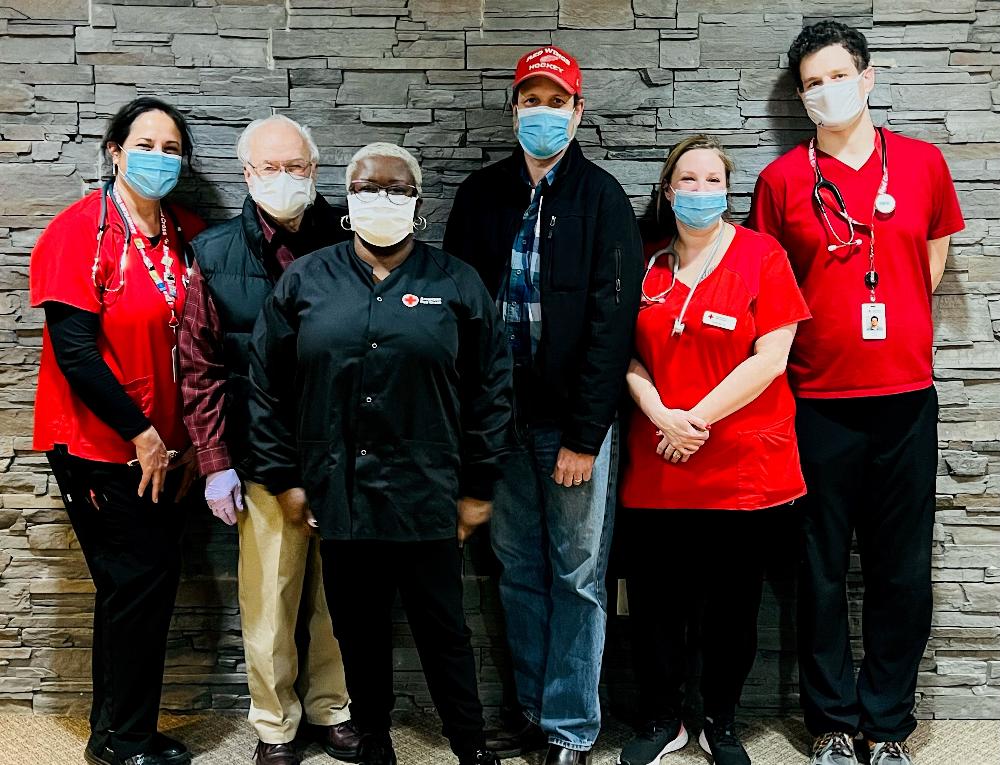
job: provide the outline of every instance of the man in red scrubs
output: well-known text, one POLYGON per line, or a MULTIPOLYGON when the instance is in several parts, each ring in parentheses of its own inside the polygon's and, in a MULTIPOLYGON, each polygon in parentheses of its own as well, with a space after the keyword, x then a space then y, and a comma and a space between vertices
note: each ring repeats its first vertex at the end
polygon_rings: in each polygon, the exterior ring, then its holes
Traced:
POLYGON ((830 20, 804 28, 789 50, 789 66, 807 112, 817 127, 816 136, 774 161, 758 179, 748 225, 773 235, 785 246, 814 320, 801 325, 789 358, 789 376, 798 401, 797 430, 808 495, 802 509, 804 541, 799 593, 800 687, 806 725, 816 738, 813 765, 855 765, 853 738, 859 731, 870 743, 873 765, 909 765, 913 762, 904 742, 916 726, 913 710, 918 665, 930 631, 932 608, 930 565, 935 494, 937 400, 932 378, 932 292, 942 278, 950 236, 965 226, 947 165, 937 147, 874 126, 866 102, 875 82, 865 37, 858 31, 830 20), (845 583, 855 531, 865 575, 863 658, 857 680, 852 659, 845 583))

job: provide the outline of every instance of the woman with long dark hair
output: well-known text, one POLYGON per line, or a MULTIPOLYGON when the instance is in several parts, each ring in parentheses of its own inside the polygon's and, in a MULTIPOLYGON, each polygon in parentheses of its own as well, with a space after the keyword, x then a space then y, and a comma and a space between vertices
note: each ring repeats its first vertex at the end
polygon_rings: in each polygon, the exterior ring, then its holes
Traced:
POLYGON ((184 117, 173 106, 146 96, 128 103, 110 120, 100 149, 113 174, 101 187, 56 215, 32 251, 30 266, 31 305, 45 310, 45 327, 35 409, 34 448, 46 452, 96 587, 93 645, 93 699, 85 758, 94 765, 182 765, 192 758, 184 745, 156 732, 168 629, 179 579, 182 513, 177 504, 194 475, 189 440, 182 421, 177 366, 176 329, 186 295, 185 244, 205 226, 197 216, 162 199, 176 186, 184 162, 192 157, 192 138, 184 117))

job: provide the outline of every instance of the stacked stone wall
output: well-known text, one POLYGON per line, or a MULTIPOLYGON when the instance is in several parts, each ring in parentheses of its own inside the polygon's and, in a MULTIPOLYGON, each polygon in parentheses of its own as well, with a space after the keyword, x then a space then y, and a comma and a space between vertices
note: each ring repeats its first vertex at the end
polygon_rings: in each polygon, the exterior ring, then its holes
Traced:
MULTIPOLYGON (((718 134, 737 160, 732 196, 737 214, 745 213, 755 178, 766 164, 811 131, 782 65, 788 45, 803 23, 834 16, 864 28, 873 49, 879 80, 870 102, 878 122, 941 146, 955 177, 968 226, 954 238, 946 275, 935 299, 935 370, 941 402, 938 518, 934 544, 935 618, 920 677, 920 714, 929 717, 1000 717, 1000 164, 1000 1, 958 0, 939 4, 904 0, 154 0, 5 0, 0 5, 0 710, 83 711, 87 701, 92 584, 43 457, 29 450, 33 401, 43 315, 28 306, 28 258, 35 240, 52 215, 96 185, 98 139, 107 117, 128 100, 145 93, 168 99, 190 116, 197 144, 196 172, 178 190, 183 200, 212 220, 232 216, 246 192, 233 144, 246 121, 279 112, 311 125, 322 153, 321 191, 342 198, 344 165, 356 147, 376 139, 399 142, 418 154, 424 168, 428 240, 440 240, 456 186, 470 172, 508 152, 513 143, 507 96, 515 58, 530 47, 551 42, 575 53, 583 66, 587 111, 579 136, 586 153, 615 175, 643 211, 669 145, 694 130, 718 134)), ((201 512, 191 519, 186 569, 170 640, 164 706, 175 710, 243 708, 247 703, 235 583, 236 534, 201 512)), ((794 706, 793 607, 787 571, 778 570, 762 611, 760 657, 744 700, 763 712, 794 706)), ((483 696, 492 705, 500 696, 489 636, 498 609, 490 587, 470 576, 467 606, 482 666, 483 696)), ((403 621, 399 622, 396 662, 399 693, 416 706, 430 704, 403 621)), ((613 623, 606 673, 612 692, 629 684, 619 622, 613 623)), ((860 574, 853 574, 853 631, 858 635, 860 574)), ((684 597, 686 582, 670 598, 684 597)))

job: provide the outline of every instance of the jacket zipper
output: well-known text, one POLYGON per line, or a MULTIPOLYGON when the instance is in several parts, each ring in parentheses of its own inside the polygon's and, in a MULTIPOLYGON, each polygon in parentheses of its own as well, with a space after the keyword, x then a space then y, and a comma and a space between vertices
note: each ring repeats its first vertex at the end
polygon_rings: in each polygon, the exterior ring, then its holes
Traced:
POLYGON ((616 304, 620 304, 621 298, 622 283, 621 282, 621 249, 617 247, 615 249, 615 300, 616 304))
POLYGON ((550 221, 548 234, 547 239, 551 240, 553 237, 554 229, 556 222, 556 216, 553 215, 550 221))

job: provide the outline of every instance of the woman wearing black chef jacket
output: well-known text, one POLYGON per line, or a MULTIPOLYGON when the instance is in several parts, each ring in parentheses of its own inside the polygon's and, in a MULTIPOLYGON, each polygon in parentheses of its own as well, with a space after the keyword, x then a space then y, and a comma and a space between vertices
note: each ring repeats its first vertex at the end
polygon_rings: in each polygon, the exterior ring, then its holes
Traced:
POLYGON ((361 761, 367 765, 396 763, 389 732, 393 701, 391 609, 396 591, 400 593, 444 732, 461 764, 497 762, 494 754, 486 749, 470 634, 463 619, 460 544, 488 516, 511 412, 511 365, 492 301, 475 272, 458 260, 413 238, 421 184, 421 169, 410 153, 394 144, 378 143, 364 147, 351 159, 346 175, 349 214, 341 223, 355 232, 353 239, 318 251, 288 267, 258 318, 251 345, 251 426, 256 474, 279 501, 287 517, 321 534, 325 584, 334 630, 342 652, 353 720, 362 735, 361 761))
POLYGON ((114 178, 59 214, 47 227, 32 252, 30 267, 31 305, 44 308, 46 322, 35 407, 34 448, 46 452, 95 584, 91 736, 84 753, 88 762, 103 765, 178 765, 191 761, 186 747, 156 731, 168 628, 179 578, 181 514, 175 503, 193 478, 175 368, 175 330, 186 293, 185 242, 205 228, 199 218, 175 205, 161 202, 177 183, 183 159, 192 157, 191 137, 184 118, 174 108, 154 98, 140 98, 123 107, 110 121, 101 146, 114 178))

